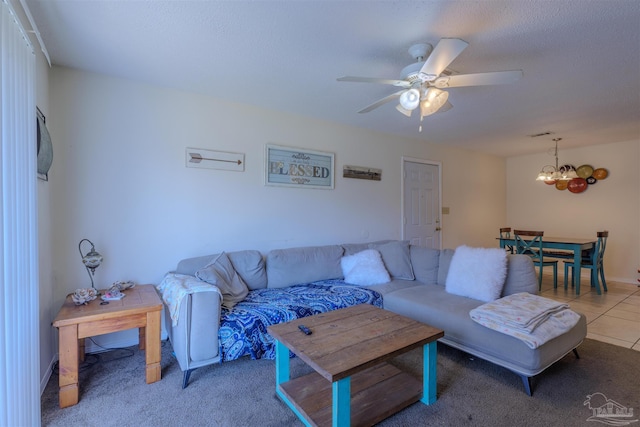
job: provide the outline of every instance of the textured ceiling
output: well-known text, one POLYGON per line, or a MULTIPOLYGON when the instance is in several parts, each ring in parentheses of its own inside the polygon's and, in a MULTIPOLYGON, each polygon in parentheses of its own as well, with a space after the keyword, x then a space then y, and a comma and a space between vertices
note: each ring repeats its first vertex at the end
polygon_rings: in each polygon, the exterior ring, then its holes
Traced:
POLYGON ((559 149, 640 139, 640 2, 635 0, 391 1, 172 1, 26 0, 54 64, 206 94, 220 98, 379 131, 504 156, 549 151, 553 137, 563 138, 559 149), (336 82, 337 77, 349 75, 397 79, 402 68, 414 61, 406 50, 417 41, 435 44, 443 37, 461 38, 470 44, 448 68, 460 74, 520 69, 525 73, 523 79, 511 85, 451 88, 449 100, 455 108, 424 118, 422 133, 418 132, 419 117, 408 118, 397 112, 392 101, 367 114, 357 114, 360 109, 398 90, 394 87, 377 84, 336 82), (551 131, 553 135, 533 139, 528 135, 551 131))

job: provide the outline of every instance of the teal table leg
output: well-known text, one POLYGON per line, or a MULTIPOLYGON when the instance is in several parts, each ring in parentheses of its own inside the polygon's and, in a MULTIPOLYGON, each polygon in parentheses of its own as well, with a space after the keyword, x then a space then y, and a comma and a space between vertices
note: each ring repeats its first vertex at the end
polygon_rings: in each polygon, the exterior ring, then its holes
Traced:
POLYGON ((290 366, 289 349, 283 344, 280 341, 276 340, 276 387, 281 384, 289 381, 290 377, 290 366))
POLYGON ((289 349, 283 344, 277 340, 275 341, 276 349, 276 393, 283 401, 296 415, 306 427, 311 427, 311 425, 297 408, 279 388, 280 385, 289 381, 290 377, 290 356, 289 349))
POLYGON ((434 403, 437 399, 437 341, 433 341, 423 346, 423 395, 421 399, 421 402, 427 405, 434 403))
POLYGON ((577 247, 574 251, 574 258, 573 279, 575 286, 576 295, 580 295, 581 273, 581 250, 577 247))
POLYGON ((332 417, 333 419, 332 423, 333 427, 346 426, 350 426, 350 377, 345 378, 332 383, 333 392, 332 399, 332 417))

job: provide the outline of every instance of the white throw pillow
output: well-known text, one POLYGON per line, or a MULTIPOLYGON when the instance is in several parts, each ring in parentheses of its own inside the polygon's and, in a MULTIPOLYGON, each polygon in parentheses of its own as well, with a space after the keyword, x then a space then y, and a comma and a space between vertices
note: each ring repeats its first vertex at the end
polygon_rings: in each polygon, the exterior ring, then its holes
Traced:
POLYGON ((367 286, 390 282, 390 277, 388 272, 385 267, 380 254, 377 250, 372 249, 368 249, 352 255, 341 257, 341 266, 346 283, 367 286))
POLYGON ((507 273, 507 259, 506 252, 499 248, 474 248, 463 245, 457 248, 451 260, 445 286, 447 292, 487 302, 494 301, 500 297, 505 281, 507 273))

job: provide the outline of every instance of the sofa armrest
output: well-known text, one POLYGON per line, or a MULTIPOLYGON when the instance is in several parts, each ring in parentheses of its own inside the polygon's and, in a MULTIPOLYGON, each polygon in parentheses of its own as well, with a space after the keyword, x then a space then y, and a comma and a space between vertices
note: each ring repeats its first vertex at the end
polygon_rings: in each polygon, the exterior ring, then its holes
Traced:
POLYGON ((177 324, 173 326, 169 311, 165 309, 165 316, 167 331, 176 357, 183 372, 220 361, 218 332, 220 323, 221 301, 220 293, 215 288, 210 291, 201 290, 185 296, 181 304, 177 324))

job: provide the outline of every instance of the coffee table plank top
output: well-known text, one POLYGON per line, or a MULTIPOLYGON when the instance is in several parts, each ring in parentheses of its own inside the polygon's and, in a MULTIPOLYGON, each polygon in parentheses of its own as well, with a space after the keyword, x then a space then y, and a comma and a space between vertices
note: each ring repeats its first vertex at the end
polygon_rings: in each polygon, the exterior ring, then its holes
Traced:
POLYGON ((98 321, 122 316, 124 314, 128 315, 137 314, 145 314, 150 311, 158 311, 162 310, 162 302, 153 285, 138 285, 123 292, 126 296, 120 300, 112 301, 105 305, 99 305, 102 301, 99 297, 85 305, 76 305, 69 294, 53 322, 54 327, 61 327, 76 324, 83 322, 98 321))
POLYGON ((368 304, 363 304, 342 309, 319 314, 311 317, 298 319, 287 323, 269 326, 269 333, 285 345, 326 379, 332 382, 348 377, 357 372, 385 361, 405 352, 441 338, 445 333, 441 330, 368 304), (312 331, 312 335, 305 335, 298 328, 302 323, 312 331))

